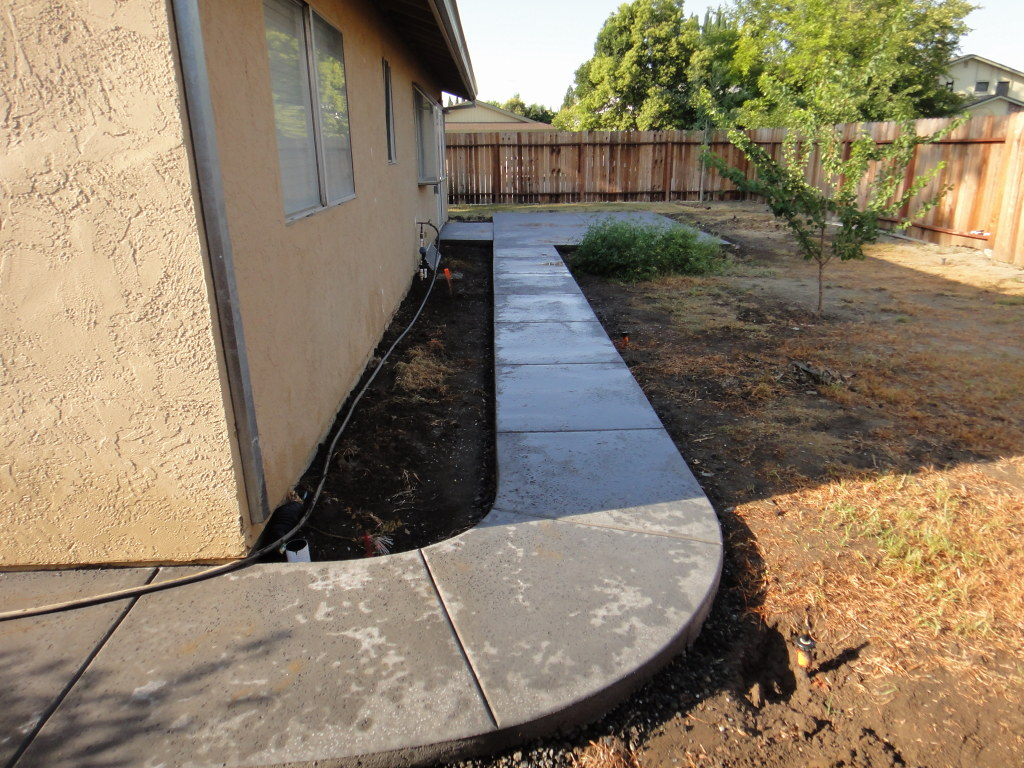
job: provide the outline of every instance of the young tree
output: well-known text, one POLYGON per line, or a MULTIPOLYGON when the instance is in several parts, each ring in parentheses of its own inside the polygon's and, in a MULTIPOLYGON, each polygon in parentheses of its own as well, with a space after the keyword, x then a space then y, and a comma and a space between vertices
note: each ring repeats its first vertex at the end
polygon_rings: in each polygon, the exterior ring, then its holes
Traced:
POLYGON ((904 215, 919 193, 932 181, 943 165, 906 183, 906 170, 918 145, 939 140, 959 124, 956 120, 935 134, 918 136, 914 121, 905 120, 899 136, 890 144, 878 144, 864 132, 846 142, 840 128, 816 122, 813 115, 805 111, 791 114, 791 123, 784 142, 781 162, 776 160, 734 124, 727 130, 730 141, 745 154, 755 173, 753 179, 716 156, 708 154, 708 161, 741 190, 764 198, 775 216, 785 222, 795 237, 804 258, 817 262, 818 294, 816 311, 821 314, 824 304, 824 269, 835 257, 843 261, 864 258, 863 245, 876 241, 880 234, 879 219, 896 218, 898 228, 909 226, 911 220, 935 206, 946 190, 942 189, 923 201, 917 201, 916 211, 904 215), (816 156, 825 174, 825 189, 808 182, 808 171, 816 156), (835 232, 828 236, 831 225, 835 224, 835 232))

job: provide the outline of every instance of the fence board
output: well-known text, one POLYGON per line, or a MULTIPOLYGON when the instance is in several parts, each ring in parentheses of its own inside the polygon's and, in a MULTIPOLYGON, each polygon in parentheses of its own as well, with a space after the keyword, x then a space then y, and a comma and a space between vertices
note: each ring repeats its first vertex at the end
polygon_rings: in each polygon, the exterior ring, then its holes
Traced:
MULTIPOLYGON (((737 168, 749 173, 747 161, 721 131, 571 132, 492 132, 447 134, 447 162, 450 204, 603 202, 612 201, 730 200, 744 197, 729 183, 702 162, 704 144, 737 168)), ((932 242, 994 249, 995 258, 1024 266, 1024 113, 1005 117, 981 117, 970 120, 939 143, 919 146, 906 178, 942 166, 934 181, 920 194, 923 200, 945 185, 951 187, 939 205, 913 222, 911 235, 932 242)), ((892 142, 901 127, 893 122, 842 126, 844 142, 865 133, 878 142, 892 142)), ((782 158, 783 129, 761 129, 748 132, 751 138, 775 158, 782 158)), ((949 123, 946 119, 919 120, 915 126, 919 135, 930 134, 949 123)), ((825 188, 829 182, 818 162, 808 172, 808 181, 825 188)), ((860 194, 867 196, 867 183, 861 183, 860 194)))

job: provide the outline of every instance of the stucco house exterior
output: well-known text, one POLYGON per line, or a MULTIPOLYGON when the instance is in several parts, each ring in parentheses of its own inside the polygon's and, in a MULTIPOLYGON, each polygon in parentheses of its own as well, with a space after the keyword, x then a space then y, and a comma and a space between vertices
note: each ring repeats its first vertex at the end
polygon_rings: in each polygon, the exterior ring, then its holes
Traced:
POLYGON ((948 89, 962 95, 966 99, 965 110, 972 116, 1006 115, 1024 111, 1024 73, 977 55, 971 54, 957 58, 950 62, 944 83, 948 89))
POLYGON ((549 131, 556 130, 550 125, 486 103, 473 100, 444 107, 445 131, 449 133, 464 133, 494 131, 549 131))
POLYGON ((0 409, 0 503, 7 533, 0 544, 0 568, 219 561, 247 555, 269 515, 304 471, 411 283, 418 263, 418 221, 444 218, 442 91, 473 99, 476 85, 454 0, 55 0, 8 7, 0 38, 6 123, 0 135, 0 409))

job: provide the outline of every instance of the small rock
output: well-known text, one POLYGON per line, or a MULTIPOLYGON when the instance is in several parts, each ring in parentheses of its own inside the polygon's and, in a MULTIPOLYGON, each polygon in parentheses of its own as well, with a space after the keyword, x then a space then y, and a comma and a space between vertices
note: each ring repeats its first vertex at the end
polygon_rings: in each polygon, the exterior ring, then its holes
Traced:
POLYGON ((760 682, 756 682, 751 687, 748 693, 748 699, 753 707, 757 709, 761 708, 764 702, 764 698, 760 682))

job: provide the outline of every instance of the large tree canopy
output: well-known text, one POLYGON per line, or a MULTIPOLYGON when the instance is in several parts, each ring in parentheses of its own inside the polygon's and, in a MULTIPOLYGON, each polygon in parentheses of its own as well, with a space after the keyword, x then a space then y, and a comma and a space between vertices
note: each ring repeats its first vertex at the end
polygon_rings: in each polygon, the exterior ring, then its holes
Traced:
POLYGON ((594 56, 576 71, 575 82, 554 124, 561 128, 583 130, 648 130, 674 127, 692 122, 694 111, 686 84, 686 72, 700 30, 696 19, 684 19, 682 0, 635 0, 621 6, 605 23, 597 37, 594 56))
POLYGON ((963 19, 975 7, 965 0, 738 0, 742 34, 737 50, 737 64, 741 70, 762 69, 758 82, 762 95, 745 103, 737 116, 749 126, 786 125, 792 121, 787 113, 794 107, 810 110, 823 122, 879 121, 949 115, 961 107, 961 100, 939 81, 956 51, 960 35, 968 31, 963 19))
POLYGON ((688 128, 703 126, 707 114, 696 94, 711 92, 717 109, 750 126, 790 125, 792 109, 810 110, 819 121, 844 122, 942 116, 958 111, 961 98, 946 90, 940 78, 957 49, 960 35, 967 31, 963 18, 974 8, 967 0, 735 0, 736 7, 705 16, 704 22, 685 16, 683 0, 633 0, 611 15, 597 37, 594 56, 579 68, 554 125, 564 129, 612 130, 688 128))
POLYGON ((504 102, 494 101, 488 101, 484 102, 505 110, 528 118, 539 122, 550 123, 555 115, 554 111, 542 105, 536 103, 527 105, 521 97, 519 93, 515 93, 511 98, 504 102))

